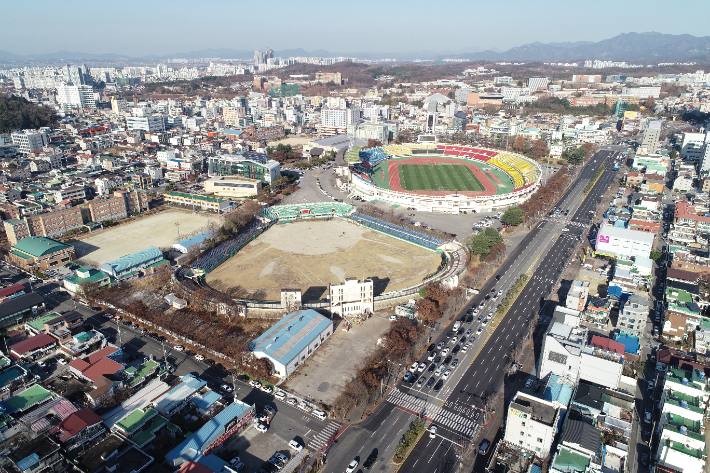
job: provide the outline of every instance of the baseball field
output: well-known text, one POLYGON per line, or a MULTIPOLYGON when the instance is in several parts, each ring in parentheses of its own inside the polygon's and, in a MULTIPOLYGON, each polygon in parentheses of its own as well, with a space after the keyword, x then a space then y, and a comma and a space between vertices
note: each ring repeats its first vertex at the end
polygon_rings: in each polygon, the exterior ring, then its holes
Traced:
POLYGON ((238 287, 251 293, 259 292, 267 300, 280 300, 281 288, 300 288, 306 300, 323 299, 327 294, 329 284, 343 282, 347 276, 360 279, 373 278, 375 294, 400 289, 420 281, 427 275, 435 272, 441 261, 440 255, 422 248, 341 220, 328 220, 313 220, 276 225, 250 243, 236 255, 207 275, 206 282, 215 289, 226 291, 231 288, 238 287))

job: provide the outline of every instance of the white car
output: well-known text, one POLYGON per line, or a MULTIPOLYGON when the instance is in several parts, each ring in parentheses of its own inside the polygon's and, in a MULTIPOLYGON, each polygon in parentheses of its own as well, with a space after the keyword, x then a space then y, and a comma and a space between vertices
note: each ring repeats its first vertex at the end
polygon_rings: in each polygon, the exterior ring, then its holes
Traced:
POLYGON ((448 347, 443 350, 442 349, 441 356, 443 357, 447 356, 450 350, 448 347))
POLYGON ((260 423, 259 423, 255 425, 256 430, 260 432, 265 433, 268 431, 268 428, 264 425, 260 423))
POLYGON ((286 397, 286 395, 283 391, 279 391, 274 394, 275 399, 276 398, 282 400, 286 397))
POLYGON ((437 427, 436 425, 432 425, 429 429, 429 437, 431 438, 435 438, 436 436, 437 431, 437 427))
POLYGON ((437 356, 437 352, 433 351, 428 355, 427 359, 430 361, 431 361, 437 356))
POLYGON ((221 387, 222 390, 228 393, 232 392, 232 387, 231 387, 227 384, 223 384, 221 387))
POLYGON ((289 442, 289 447, 295 450, 300 452, 303 448, 302 444, 301 446, 295 439, 289 442))
POLYGON ((479 336, 482 333, 483 329, 482 327, 479 327, 476 332, 479 336))
POLYGON ((285 402, 290 405, 294 405, 295 406, 298 402, 296 398, 290 398, 285 402))
POLYGON ((420 363, 418 368, 417 371, 418 372, 422 372, 426 369, 427 365, 428 364, 421 362, 423 363, 420 363))
POLYGON ((203 361, 205 359, 203 355, 199 354, 197 354, 196 356, 195 354, 195 359, 199 361, 203 361))
POLYGON ((173 348, 177 351, 183 351, 184 349, 184 347, 180 345, 178 345, 173 348))
POLYGON ((66 365, 67 363, 65 359, 63 358, 59 358, 58 357, 57 362, 62 365, 66 365))
POLYGON ((418 362, 414 362, 409 370, 413 372, 417 370, 418 366, 418 362))
POLYGON ((444 380, 448 379, 451 373, 451 369, 448 369, 443 373, 442 378, 444 380))
POLYGON ((273 392, 273 388, 272 387, 267 385, 264 385, 260 387, 260 390, 264 392, 269 394, 273 392))
POLYGON ((249 383, 249 385, 255 388, 257 388, 261 387, 261 383, 258 381, 254 380, 250 380, 249 383))
POLYGON ((346 473, 353 473, 356 469, 358 465, 358 461, 356 460, 352 460, 346 469, 346 473))

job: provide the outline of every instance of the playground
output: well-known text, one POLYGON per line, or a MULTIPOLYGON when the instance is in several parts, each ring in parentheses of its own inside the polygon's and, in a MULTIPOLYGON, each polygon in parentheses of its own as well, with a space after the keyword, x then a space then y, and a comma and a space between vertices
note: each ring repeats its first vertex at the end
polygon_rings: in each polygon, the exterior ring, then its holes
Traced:
MULTIPOLYGON (((181 239, 185 239, 191 234, 207 227, 208 223, 208 217, 187 211, 171 210, 144 217, 133 218, 131 222, 99 231, 79 240, 72 241, 77 254, 77 258, 98 263, 106 263, 126 255, 154 246, 160 248, 171 247, 178 237, 178 227, 174 224, 178 221, 181 239)), ((210 215, 209 222, 221 225, 221 221, 214 215, 210 215)))
POLYGON ((239 287, 251 293, 259 292, 267 300, 280 300, 281 288, 301 288, 304 300, 326 299, 329 284, 343 282, 347 276, 360 279, 373 278, 375 295, 407 287, 420 281, 426 276, 436 271, 441 261, 441 256, 423 248, 340 219, 325 220, 309 220, 275 225, 246 246, 235 255, 207 275, 206 282, 217 290, 226 291, 230 288, 239 287))

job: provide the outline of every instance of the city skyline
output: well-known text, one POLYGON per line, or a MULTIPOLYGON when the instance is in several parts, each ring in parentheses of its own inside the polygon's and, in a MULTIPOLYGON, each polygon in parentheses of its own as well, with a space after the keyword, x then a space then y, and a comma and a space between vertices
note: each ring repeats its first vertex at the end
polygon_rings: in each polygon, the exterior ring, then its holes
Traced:
MULTIPOLYGON (((631 31, 655 31, 666 34, 707 35, 702 14, 690 15, 681 22, 668 23, 661 14, 664 4, 658 0, 624 3, 601 1, 588 11, 571 10, 561 1, 548 2, 543 10, 528 2, 512 2, 518 5, 503 12, 493 4, 478 5, 457 0, 447 3, 447 9, 434 11, 429 4, 419 1, 408 3, 406 9, 393 3, 360 2, 356 11, 351 6, 314 1, 305 6, 277 0, 269 4, 270 14, 266 15, 261 5, 253 4, 244 5, 218 1, 197 4, 161 1, 145 3, 129 0, 110 13, 111 21, 83 5, 34 1, 4 6, 5 14, 16 21, 6 23, 0 34, 0 49, 16 55, 46 54, 64 50, 95 54, 117 54, 131 57, 162 56, 205 49, 231 49, 248 51, 257 48, 270 48, 276 51, 302 48, 308 51, 327 50, 332 54, 437 52, 444 53, 478 52, 487 50, 500 51, 527 44, 588 41, 595 42, 631 31), (449 15, 455 18, 471 18, 460 25, 446 22, 449 15), (579 18, 583 13, 585 25, 596 25, 580 31, 579 18), (432 33, 422 41, 421 30, 428 30, 432 33), (440 15, 440 20, 432 20, 434 14, 440 15)), ((690 11, 710 13, 707 2, 693 0, 685 7, 690 11)))

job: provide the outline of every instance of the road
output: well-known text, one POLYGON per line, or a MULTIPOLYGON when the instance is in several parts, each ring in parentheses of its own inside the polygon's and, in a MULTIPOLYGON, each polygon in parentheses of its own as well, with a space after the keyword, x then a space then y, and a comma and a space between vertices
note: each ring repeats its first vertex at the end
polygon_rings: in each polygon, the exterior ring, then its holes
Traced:
MULTIPOLYGON (((463 311, 483 303, 482 313, 495 312, 495 301, 485 299, 492 289, 507 291, 523 272, 533 275, 502 321, 483 327, 475 320, 470 324, 464 324, 465 328, 483 329, 469 352, 460 356, 460 367, 456 369, 439 393, 427 388, 400 383, 389 393, 388 402, 380 404, 371 417, 359 425, 352 426, 331 450, 329 463, 325 471, 342 471, 353 458, 363 461, 375 449, 383 450, 380 456, 382 462, 388 462, 403 432, 418 414, 438 426, 436 437, 422 436, 401 467, 402 471, 450 471, 456 463, 457 446, 477 437, 482 427, 482 397, 498 392, 503 380, 511 345, 521 338, 528 320, 540 311, 545 301, 544 297, 552 290, 565 267, 573 250, 587 232, 587 226, 593 221, 591 212, 609 188, 618 170, 609 164, 586 199, 582 193, 599 166, 615 152, 603 150, 597 153, 581 171, 573 184, 558 202, 558 208, 569 211, 571 218, 557 217, 544 219, 532 229, 499 269, 500 281, 493 278, 482 287, 480 292, 463 311)), ((441 341, 450 346, 446 337, 433 343, 441 341)))

